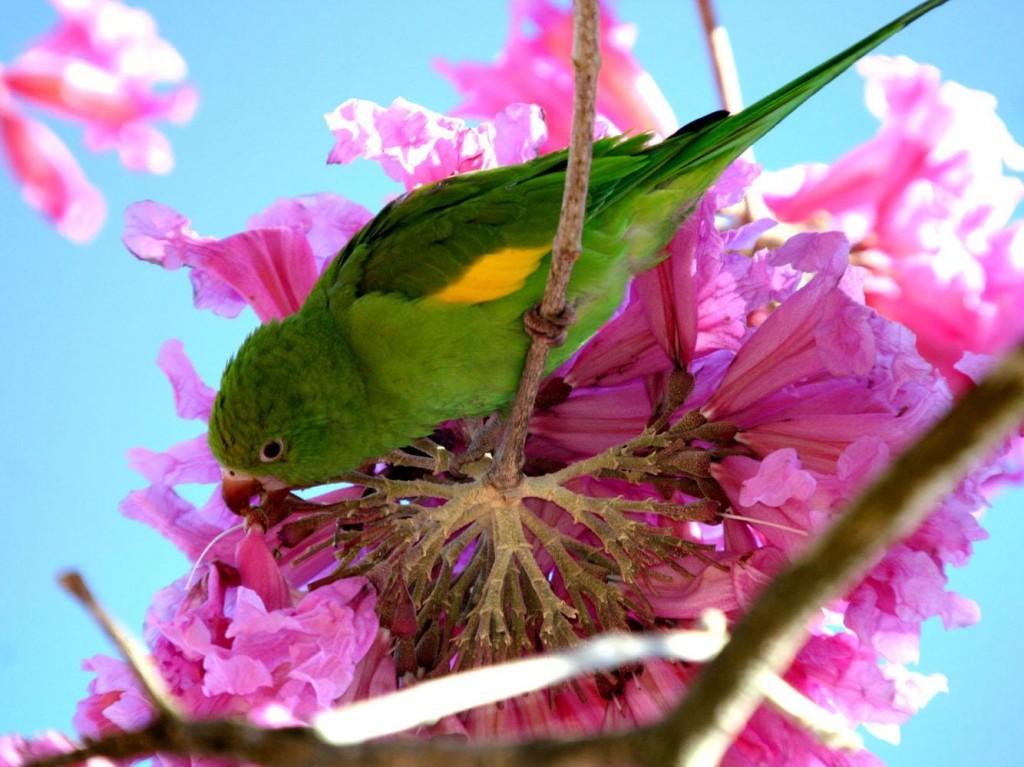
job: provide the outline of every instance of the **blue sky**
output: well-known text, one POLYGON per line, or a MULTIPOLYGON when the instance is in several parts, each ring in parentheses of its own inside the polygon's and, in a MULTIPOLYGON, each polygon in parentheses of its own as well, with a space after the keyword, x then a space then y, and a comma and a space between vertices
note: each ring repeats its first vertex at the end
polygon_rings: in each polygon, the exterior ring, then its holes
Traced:
MULTIPOLYGON (((101 236, 88 247, 72 246, 23 204, 15 184, 0 175, 0 256, 4 265, 4 299, 0 304, 0 430, 8 439, 0 476, 5 493, 5 551, 0 570, 0 732, 66 729, 89 677, 78 669, 84 657, 111 650, 95 628, 55 586, 55 573, 72 566, 81 569, 107 606, 127 625, 138 630, 151 594, 181 574, 186 561, 151 530, 119 516, 116 504, 144 481, 126 468, 125 451, 140 444, 158 450, 199 432, 200 425, 176 419, 169 386, 154 361, 164 339, 180 338, 205 380, 215 385, 224 362, 256 321, 251 313, 231 322, 192 309, 188 278, 135 261, 120 244, 120 211, 133 201, 152 198, 184 212, 202 234, 227 236, 278 197, 330 189, 373 208, 398 189, 372 164, 328 168, 323 161, 332 142, 321 115, 352 95, 387 104, 399 95, 443 112, 458 103, 458 96, 430 65, 437 58, 490 60, 505 38, 505 3, 479 0, 278 3, 228 0, 199 4, 157 0, 143 3, 187 60, 203 101, 191 125, 168 128, 177 156, 177 170, 165 177, 130 174, 111 156, 80 152, 77 130, 59 129, 107 200, 111 216, 101 236)), ((952 575, 956 589, 981 603, 983 619, 975 628, 946 633, 934 621, 926 626, 920 671, 947 673, 952 692, 939 697, 904 730, 904 745, 876 749, 893 766, 1018 763, 1017 725, 1024 719, 1024 675, 1017 645, 1024 585, 1014 544, 1024 530, 1020 492, 1003 496, 984 519, 993 539, 980 544, 970 568, 952 575)), ((911 6, 911 2, 775 0, 771 4, 720 0, 719 11, 730 30, 746 99, 751 102, 911 6)), ((936 64, 948 78, 995 94, 1010 131, 1024 141, 1024 101, 1017 63, 1024 8, 1019 2, 953 0, 881 49, 936 64)), ((622 0, 618 16, 639 23, 638 58, 655 76, 682 122, 717 107, 692 1, 622 0)), ((829 160, 873 134, 877 123, 862 107, 861 80, 848 73, 758 145, 758 159, 770 169, 808 160, 829 160)), ((52 23, 53 11, 40 0, 8 4, 0 31, 0 61, 9 61, 52 23)))

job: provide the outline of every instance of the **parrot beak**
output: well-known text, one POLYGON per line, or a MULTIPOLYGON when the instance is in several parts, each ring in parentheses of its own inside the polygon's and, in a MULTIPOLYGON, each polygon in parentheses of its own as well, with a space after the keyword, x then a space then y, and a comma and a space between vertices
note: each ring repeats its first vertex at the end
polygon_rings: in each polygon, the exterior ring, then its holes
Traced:
POLYGON ((241 516, 246 516, 246 512, 250 509, 250 499, 261 490, 261 483, 255 478, 230 469, 222 468, 222 496, 226 506, 235 513, 241 516))

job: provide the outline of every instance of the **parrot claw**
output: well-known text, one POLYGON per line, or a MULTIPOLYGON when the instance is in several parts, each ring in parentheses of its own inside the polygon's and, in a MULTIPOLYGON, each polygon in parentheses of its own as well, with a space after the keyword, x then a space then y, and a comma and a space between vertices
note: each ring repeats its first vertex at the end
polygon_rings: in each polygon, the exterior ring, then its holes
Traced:
POLYGON ((539 306, 534 306, 524 314, 524 323, 528 332, 532 338, 539 338, 552 347, 560 346, 566 341, 568 328, 575 322, 576 317, 575 312, 571 305, 566 304, 563 310, 560 314, 553 317, 542 314, 539 306))

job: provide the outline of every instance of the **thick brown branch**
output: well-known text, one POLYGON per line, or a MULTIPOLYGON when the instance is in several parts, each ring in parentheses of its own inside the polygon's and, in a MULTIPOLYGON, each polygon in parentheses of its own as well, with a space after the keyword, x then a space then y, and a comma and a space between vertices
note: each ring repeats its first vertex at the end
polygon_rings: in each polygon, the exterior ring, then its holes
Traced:
POLYGON ((761 700, 757 681, 767 674, 782 674, 805 642, 805 626, 816 610, 831 599, 841 596, 892 544, 912 532, 965 475, 1024 420, 1024 345, 1007 357, 1000 366, 891 466, 821 538, 794 564, 771 583, 737 627, 724 651, 705 669, 681 705, 660 724, 661 737, 650 739, 651 748, 664 749, 650 760, 650 764, 683 766, 717 764, 761 700))
MULTIPOLYGON (((580 253, 591 162, 600 57, 598 0, 577 0, 575 4, 573 55, 575 90, 566 182, 559 224, 553 245, 550 267, 545 293, 537 311, 540 319, 552 325, 565 325, 571 316, 571 310, 566 301, 566 292, 573 265, 580 253)), ((490 483, 504 489, 514 487, 520 480, 528 424, 552 340, 532 332, 532 339, 516 396, 494 464, 488 475, 490 483)))
POLYGON ((460 767, 568 767, 575 765, 626 764, 637 751, 636 741, 644 734, 640 730, 581 740, 548 739, 528 742, 492 744, 468 744, 452 739, 437 739, 429 742, 417 739, 372 743, 363 743, 340 747, 325 743, 309 728, 268 729, 235 720, 184 721, 169 719, 155 722, 143 730, 110 736, 74 752, 28 762, 25 767, 63 767, 80 764, 87 758, 100 757, 122 760, 143 757, 157 753, 187 757, 203 756, 276 767, 460 767))

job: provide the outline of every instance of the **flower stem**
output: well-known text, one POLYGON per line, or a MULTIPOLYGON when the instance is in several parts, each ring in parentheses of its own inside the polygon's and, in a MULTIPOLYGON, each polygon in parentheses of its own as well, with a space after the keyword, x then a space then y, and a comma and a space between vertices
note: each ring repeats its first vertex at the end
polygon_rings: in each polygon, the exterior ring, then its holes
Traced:
MULTIPOLYGON (((540 305, 535 309, 539 321, 563 328, 570 323, 571 309, 566 300, 566 292, 573 265, 580 254, 591 163, 600 55, 599 34, 599 13, 597 0, 576 0, 574 14, 573 62, 575 74, 575 90, 566 182, 558 228, 554 240, 546 289, 540 305)), ((530 329, 532 339, 517 392, 494 464, 488 473, 488 481, 499 489, 511 489, 521 481, 525 441, 530 417, 543 373, 549 348, 558 342, 550 335, 545 336, 530 329)))

